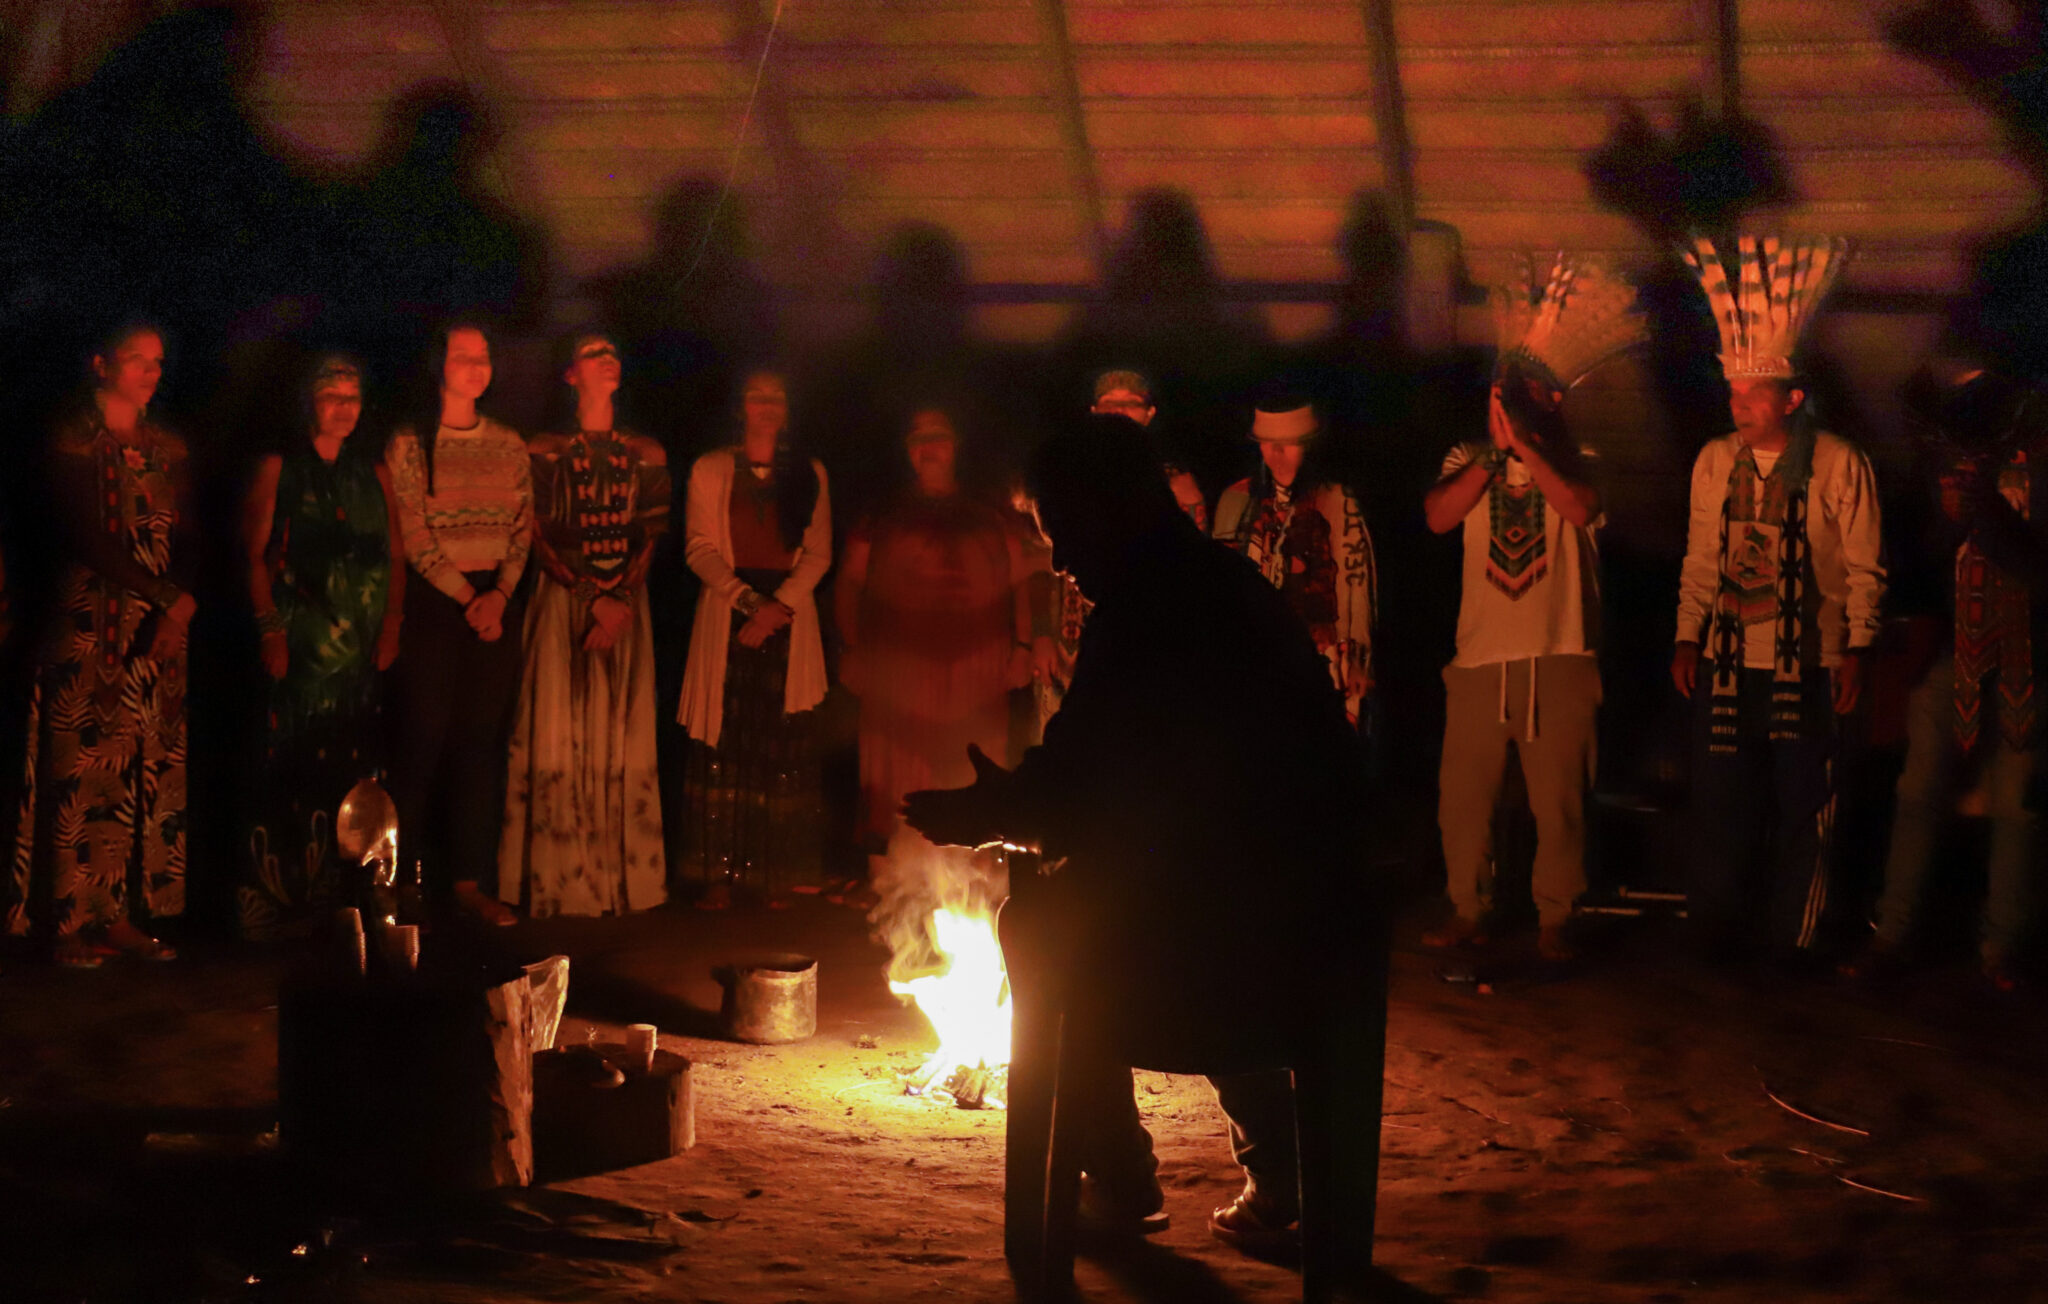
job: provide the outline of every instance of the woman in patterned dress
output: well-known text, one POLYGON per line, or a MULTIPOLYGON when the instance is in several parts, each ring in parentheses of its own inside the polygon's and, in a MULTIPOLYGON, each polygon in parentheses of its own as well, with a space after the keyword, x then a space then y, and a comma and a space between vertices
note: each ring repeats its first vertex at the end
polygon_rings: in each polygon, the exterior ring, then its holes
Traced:
POLYGON ((576 394, 575 433, 541 435, 530 443, 536 520, 534 555, 539 571, 525 624, 526 659, 512 736, 506 805, 499 851, 499 897, 532 915, 621 913, 660 904, 667 892, 656 753, 654 659, 645 580, 670 509, 670 489, 664 450, 656 441, 616 427, 613 400, 621 375, 620 352, 608 336, 588 332, 573 339, 564 379, 576 394))
POLYGON ((759 370, 744 381, 742 434, 737 444, 705 453, 691 466, 686 509, 686 562, 702 581, 678 717, 691 739, 685 780, 689 827, 685 871, 702 891, 700 905, 727 904, 735 889, 752 895, 821 880, 824 818, 813 712, 828 687, 814 590, 831 565, 831 525, 824 467, 794 450, 789 438, 787 385, 780 373, 759 370))
POLYGON ((146 930, 183 914, 185 893, 186 643, 196 603, 190 592, 186 445, 145 415, 163 371, 162 334, 150 326, 133 324, 111 335, 91 361, 96 382, 91 399, 56 431, 50 489, 71 558, 61 573, 57 619, 43 646, 30 708, 23 797, 5 919, 11 934, 36 930, 52 940, 59 963, 90 968, 109 950, 168 960, 174 952, 146 930))
POLYGON ((304 394, 301 438, 259 460, 245 504, 244 533, 252 604, 260 633, 261 660, 270 679, 256 811, 237 899, 240 930, 251 941, 306 935, 340 899, 342 865, 335 852, 332 819, 351 785, 375 771, 381 758, 379 673, 390 667, 398 652, 405 570, 390 472, 355 432, 362 410, 362 376, 353 360, 331 355, 317 362, 304 394))

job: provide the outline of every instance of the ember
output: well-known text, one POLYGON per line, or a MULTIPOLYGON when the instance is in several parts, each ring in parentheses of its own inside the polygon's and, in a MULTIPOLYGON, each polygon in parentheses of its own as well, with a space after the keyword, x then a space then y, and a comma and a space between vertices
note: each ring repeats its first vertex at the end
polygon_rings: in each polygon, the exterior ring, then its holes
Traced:
POLYGON ((939 971, 889 985, 894 993, 911 1001, 923 1013, 939 1037, 938 1049, 906 1079, 907 1095, 944 1094, 964 1108, 1003 1108, 1010 1049, 1011 1018, 1008 982, 992 915, 941 907, 930 915, 931 944, 944 965, 939 971))

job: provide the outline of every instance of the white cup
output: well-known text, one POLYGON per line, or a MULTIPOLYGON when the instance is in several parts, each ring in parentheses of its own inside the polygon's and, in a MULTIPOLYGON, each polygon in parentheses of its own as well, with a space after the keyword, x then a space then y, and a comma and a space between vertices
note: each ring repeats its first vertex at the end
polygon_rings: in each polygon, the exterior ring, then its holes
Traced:
POLYGON ((658 1032, 656 1025, 645 1023, 628 1024, 625 1029, 625 1043, 628 1061, 638 1065, 642 1072, 651 1072, 657 1048, 658 1032))
POLYGON ((391 925, 382 930, 385 956, 394 971, 413 972, 417 970, 419 955, 419 927, 415 925, 391 925))

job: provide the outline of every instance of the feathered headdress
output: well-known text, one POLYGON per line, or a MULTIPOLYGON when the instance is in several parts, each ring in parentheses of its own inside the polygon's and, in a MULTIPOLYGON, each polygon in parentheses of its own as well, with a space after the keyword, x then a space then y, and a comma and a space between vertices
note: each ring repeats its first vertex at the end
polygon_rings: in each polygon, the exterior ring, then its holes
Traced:
POLYGON ((1515 277, 1492 291, 1498 342, 1497 376, 1519 361, 1523 371, 1559 391, 1569 389, 1598 365, 1648 338, 1647 321, 1636 309, 1636 290, 1600 263, 1557 253, 1546 283, 1537 283, 1533 263, 1526 254, 1517 257, 1515 277))
POLYGON ((1711 240, 1695 236, 1694 249, 1680 251, 1699 280, 1713 310, 1722 345, 1719 362, 1730 380, 1741 377, 1793 378, 1792 356, 1847 259, 1850 247, 1845 239, 1823 237, 1802 241, 1785 241, 1776 236, 1743 235, 1738 238, 1739 279, 1734 285, 1711 240))

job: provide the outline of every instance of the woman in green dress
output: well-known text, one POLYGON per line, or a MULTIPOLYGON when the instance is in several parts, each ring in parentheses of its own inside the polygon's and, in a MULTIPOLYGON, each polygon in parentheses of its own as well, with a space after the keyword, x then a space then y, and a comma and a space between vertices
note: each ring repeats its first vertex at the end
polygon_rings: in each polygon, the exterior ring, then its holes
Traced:
POLYGON ((244 530, 251 598, 261 636, 261 659, 270 681, 255 810, 237 899, 242 934, 253 941, 305 935, 339 902, 341 869, 333 838, 334 811, 352 784, 369 775, 380 761, 379 673, 390 665, 398 650, 404 565, 389 471, 355 432, 362 409, 362 373, 351 360, 333 355, 319 360, 304 391, 302 437, 259 461, 245 505, 244 530))

